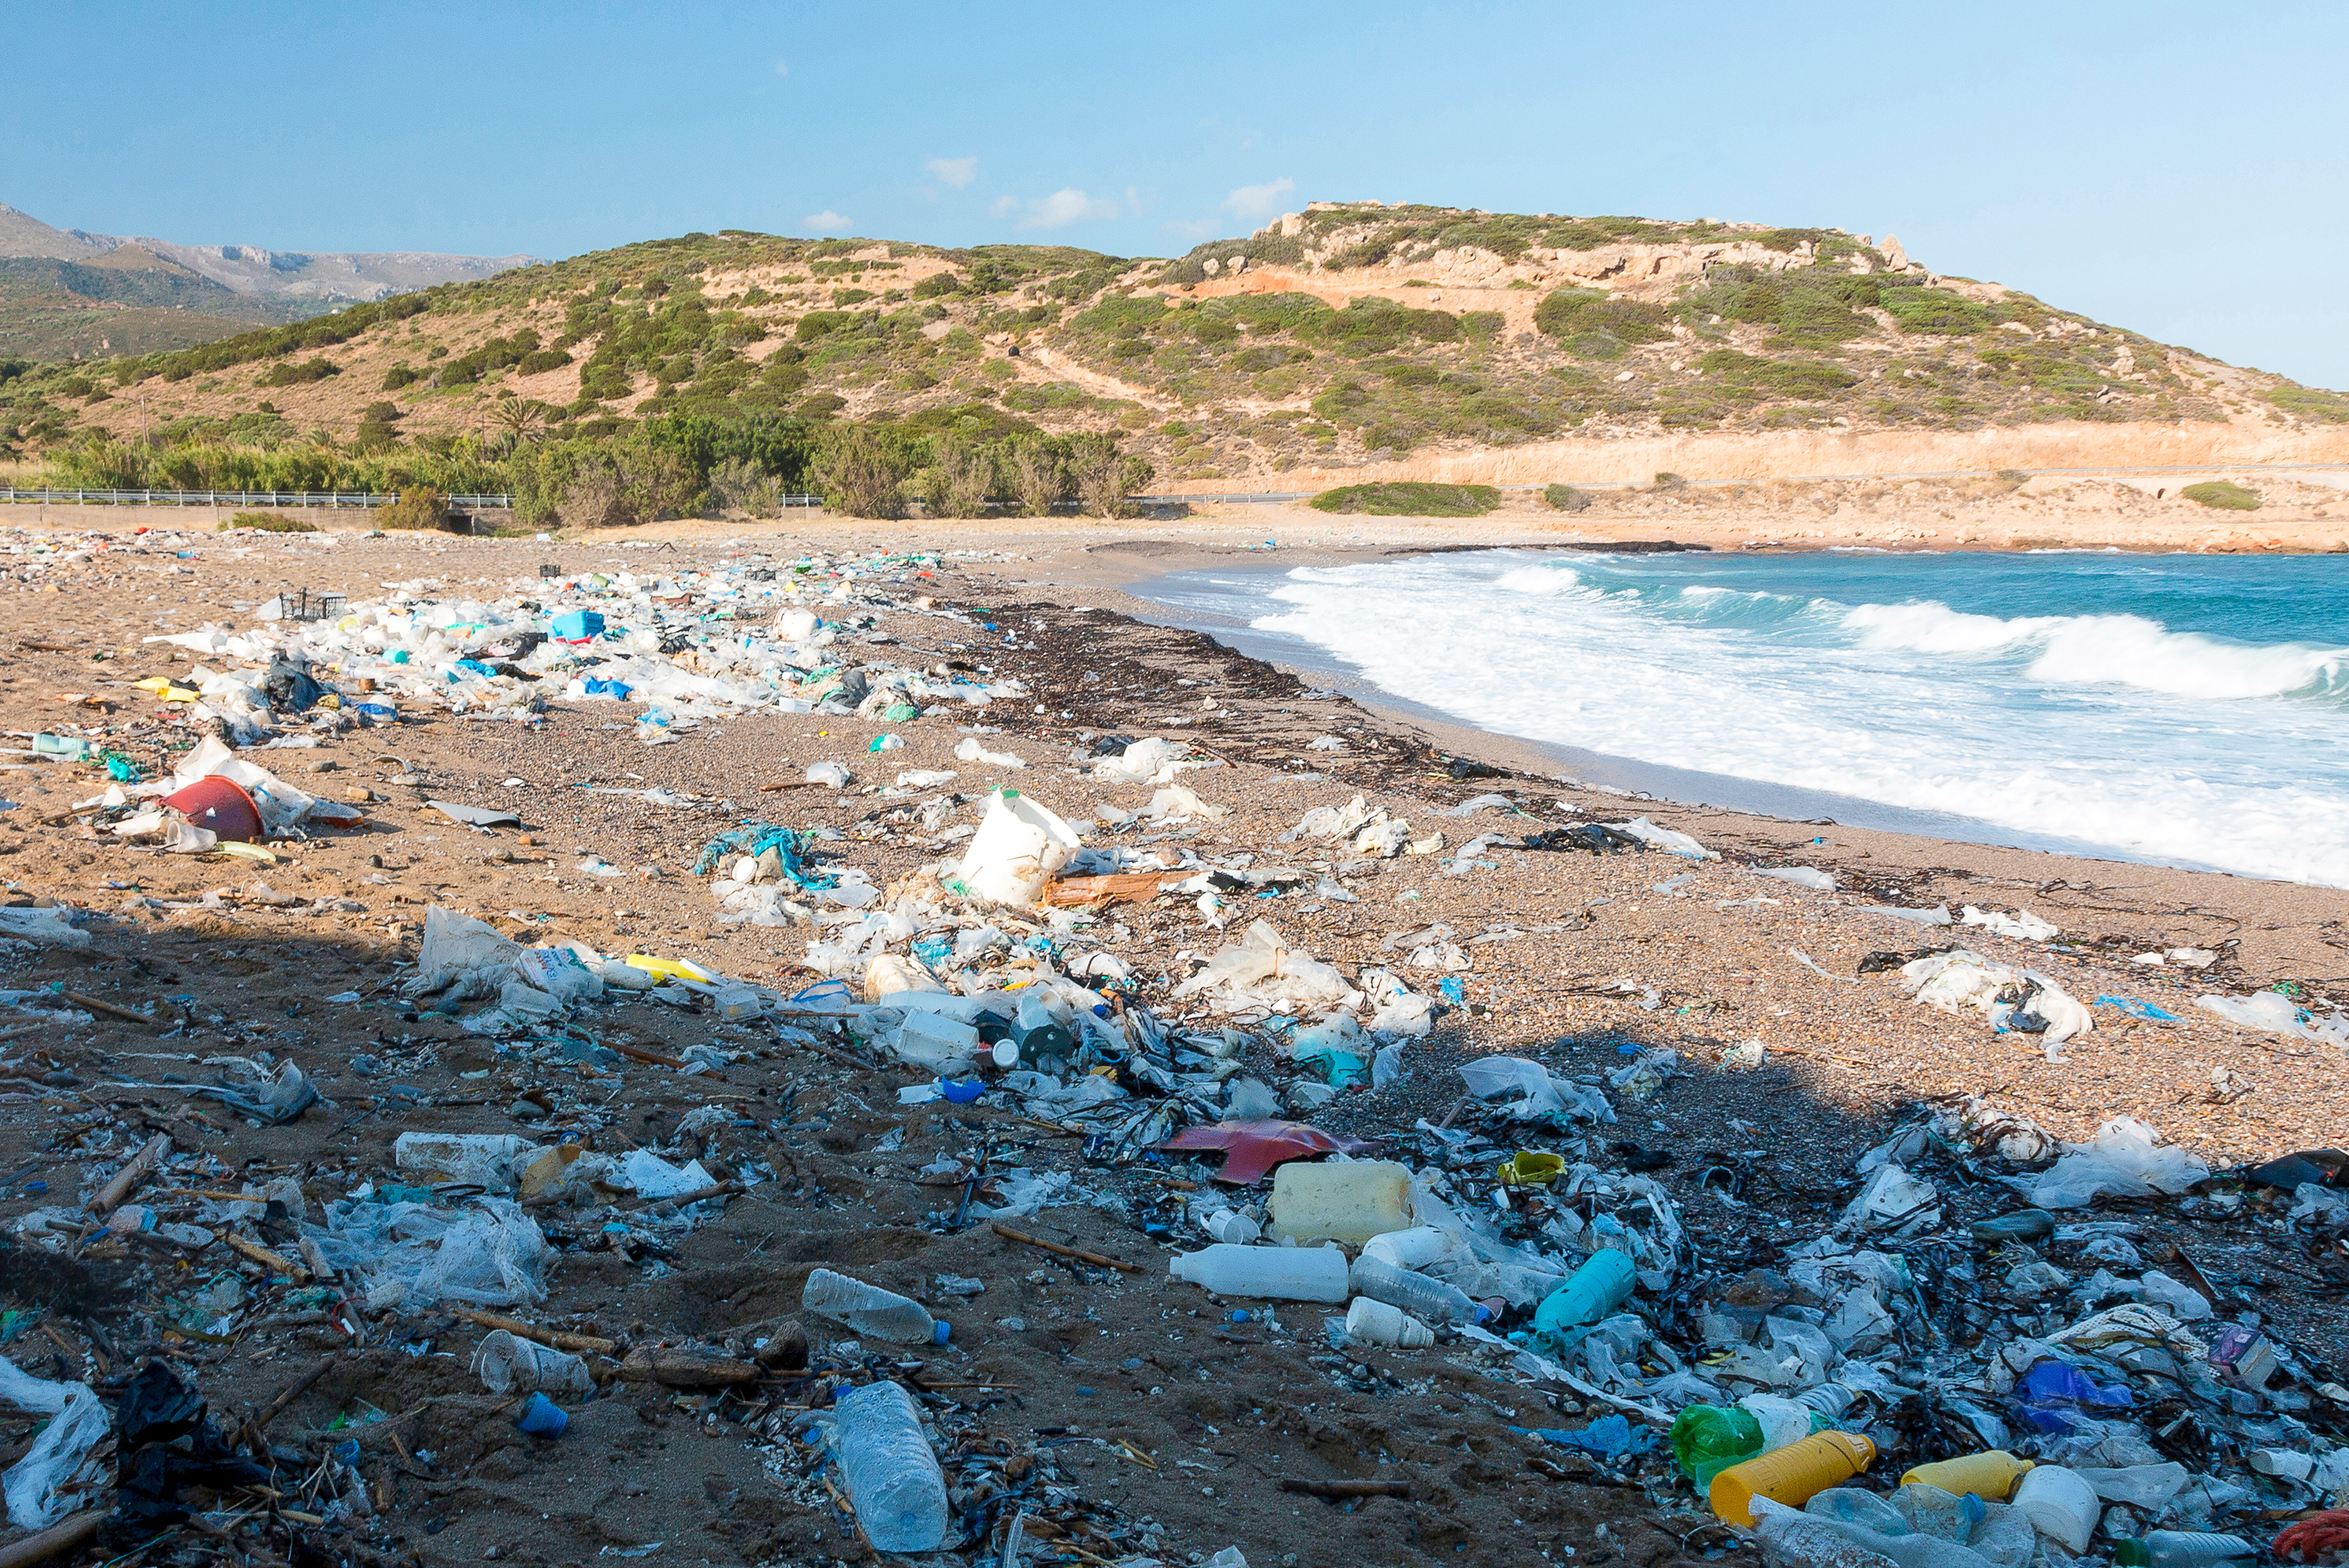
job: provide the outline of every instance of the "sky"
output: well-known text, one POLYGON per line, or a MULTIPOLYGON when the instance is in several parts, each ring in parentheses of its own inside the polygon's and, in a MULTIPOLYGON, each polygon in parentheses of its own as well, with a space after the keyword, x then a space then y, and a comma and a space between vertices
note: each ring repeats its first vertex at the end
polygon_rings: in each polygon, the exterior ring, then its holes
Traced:
POLYGON ((406 250, 558 257, 647 238, 729 228, 965 244, 1046 241, 1130 255, 1175 255, 1205 239, 1245 233, 1311 199, 1404 201, 1515 211, 1722 219, 1893 235, 1934 271, 1995 281, 2167 342, 2333 388, 2349 387, 2349 292, 2334 282, 2349 237, 2339 82, 2349 61, 2349 5, 2073 4, 1880 5, 1297 4, 1236 12, 1223 6, 659 4, 77 3, 10 8, 10 89, 0 97, 0 200, 60 228, 305 251, 406 250))

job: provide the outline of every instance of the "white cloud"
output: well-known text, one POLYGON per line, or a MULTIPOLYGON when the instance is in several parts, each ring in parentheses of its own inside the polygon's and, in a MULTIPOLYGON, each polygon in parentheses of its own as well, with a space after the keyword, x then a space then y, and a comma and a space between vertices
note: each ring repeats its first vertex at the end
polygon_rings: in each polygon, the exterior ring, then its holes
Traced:
POLYGON ((812 232, 846 231, 854 227, 851 219, 828 209, 808 216, 802 220, 802 226, 812 232))
POLYGON ((790 73, 787 62, 781 59, 776 59, 773 68, 776 75, 780 77, 787 78, 790 73))
POLYGON ((1046 229, 1061 227, 1080 221, 1104 221, 1115 219, 1121 214, 1115 199, 1094 199, 1073 188, 1065 188, 1045 198, 1029 203, 1027 215, 1019 222, 1022 228, 1046 229))
POLYGON ((944 183, 957 190, 968 188, 976 178, 980 160, 975 156, 958 158, 934 158, 926 160, 925 167, 928 172, 944 183))
POLYGON ((999 196, 990 206, 990 215, 999 220, 1011 216, 1018 209, 1019 204, 1016 199, 1009 195, 999 196))
POLYGON ((1224 225, 1217 220, 1210 218, 1195 220, 1168 220, 1161 226, 1169 232, 1195 240, 1205 240, 1214 237, 1224 225))
POLYGON ((1243 217, 1262 217, 1271 215, 1279 210, 1284 198, 1294 192, 1296 186, 1292 179, 1283 177, 1266 183, 1241 187, 1231 191, 1223 204, 1226 210, 1243 217))

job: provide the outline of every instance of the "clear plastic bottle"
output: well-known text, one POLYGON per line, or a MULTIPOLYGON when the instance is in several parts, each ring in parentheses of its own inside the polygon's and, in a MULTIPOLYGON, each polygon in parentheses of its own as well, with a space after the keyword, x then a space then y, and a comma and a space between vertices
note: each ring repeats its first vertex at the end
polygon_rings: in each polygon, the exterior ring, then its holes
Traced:
POLYGON ((1854 1391, 1842 1383, 1830 1381, 1816 1386, 1795 1397, 1795 1400, 1825 1417, 1829 1425, 1839 1424, 1841 1418, 1848 1410, 1855 1398, 1854 1391))
POLYGON ((896 1555, 934 1552, 942 1544, 947 1527, 947 1499, 943 1473, 921 1426, 918 1409, 901 1384, 882 1380, 839 1397, 827 1439, 837 1455, 843 1482, 859 1523, 877 1551, 896 1555))
POLYGON ((1759 1394, 1743 1397, 1737 1404, 1754 1415, 1763 1430, 1763 1453, 1771 1452, 1808 1437, 1830 1425, 1826 1418, 1808 1406, 1794 1400, 1759 1394))
POLYGON ((2179 1531, 2152 1531, 2140 1540, 2122 1540, 2116 1547, 2116 1561, 2120 1568, 2216 1568, 2217 1564, 2257 1557, 2260 1548, 2240 1536, 2179 1531))
POLYGON ((1356 1259, 1350 1271, 1350 1284, 1354 1293, 1394 1306, 1430 1324, 1480 1322, 1485 1311, 1458 1288, 1409 1268, 1401 1267, 1368 1252, 1356 1259))
POLYGON ((1834 1488, 1814 1495, 1803 1507, 1806 1513, 1857 1524, 1889 1537, 1910 1533, 1909 1522, 1890 1503, 1876 1494, 1856 1488, 1834 1488))
POLYGON ((853 1327, 861 1335, 905 1344, 938 1343, 937 1331, 942 1326, 918 1303, 828 1269, 817 1268, 810 1274, 802 1294, 802 1309, 853 1327))

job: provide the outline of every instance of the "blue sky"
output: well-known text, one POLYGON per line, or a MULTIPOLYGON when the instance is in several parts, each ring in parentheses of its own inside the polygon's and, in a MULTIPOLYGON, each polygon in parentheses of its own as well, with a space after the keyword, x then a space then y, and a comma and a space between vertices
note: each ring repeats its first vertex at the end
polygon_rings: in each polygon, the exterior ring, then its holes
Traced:
POLYGON ((947 243, 1050 240, 1132 255, 1174 253, 1317 199, 1406 200, 1509 211, 1723 218, 1894 234, 1934 269, 1999 281, 2162 339, 2321 385, 2349 388, 2349 294, 2333 281, 2349 236, 2338 80, 2349 59, 2349 6, 2271 5, 1014 5, 153 4, 11 7, 9 91, 0 97, 0 199, 58 226, 293 250, 420 250, 552 256, 697 229, 845 233, 947 243))

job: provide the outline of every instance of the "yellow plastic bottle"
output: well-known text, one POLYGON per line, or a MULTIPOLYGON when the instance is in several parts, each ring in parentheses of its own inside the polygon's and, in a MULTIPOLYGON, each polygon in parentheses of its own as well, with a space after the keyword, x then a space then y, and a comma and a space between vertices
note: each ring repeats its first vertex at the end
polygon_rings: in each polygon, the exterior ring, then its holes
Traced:
POLYGON ((1765 1498, 1799 1510, 1812 1497, 1866 1470, 1876 1458, 1876 1449, 1865 1436, 1830 1429, 1722 1470, 1712 1482, 1708 1498, 1718 1518, 1747 1529, 1754 1525, 1751 1505, 1755 1498, 1765 1498))
POLYGON ((1971 1493, 1992 1502, 2004 1502, 2013 1493, 2022 1477, 2034 1468, 2034 1461, 2021 1459, 2007 1450, 1994 1449, 1924 1464, 1909 1470, 1900 1477, 1899 1485, 1926 1484, 1957 1495, 1971 1493))

